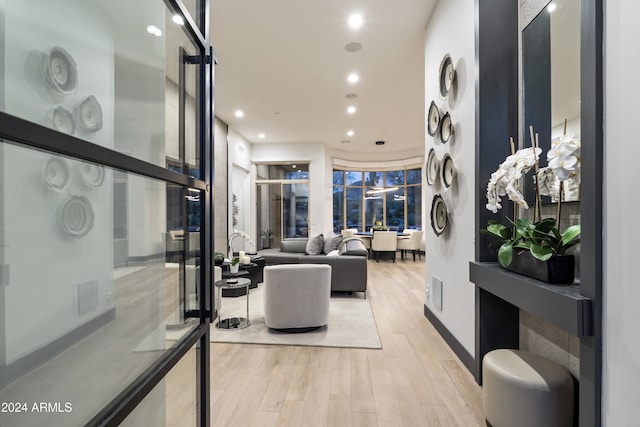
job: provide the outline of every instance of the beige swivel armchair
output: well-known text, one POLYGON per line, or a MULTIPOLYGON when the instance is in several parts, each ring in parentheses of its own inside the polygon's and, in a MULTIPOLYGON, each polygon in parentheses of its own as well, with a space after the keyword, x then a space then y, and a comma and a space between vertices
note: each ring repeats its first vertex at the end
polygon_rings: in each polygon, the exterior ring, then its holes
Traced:
POLYGON ((404 259, 404 255, 406 251, 411 251, 413 254, 413 259, 415 263, 417 253, 421 260, 420 252, 420 248, 424 232, 419 230, 405 230, 411 234, 408 236, 399 236, 397 239, 397 248, 401 253, 401 259, 404 259))
POLYGON ((395 262, 397 247, 397 232, 393 231, 374 231, 372 240, 371 245, 372 257, 374 254, 376 258, 376 262, 379 262, 379 258, 380 252, 390 253, 392 257, 393 262, 395 262))
POLYGON ((287 332, 303 332, 327 325, 329 316, 329 307, 331 292, 331 266, 326 264, 283 264, 281 265, 268 266, 264 268, 264 314, 265 324, 268 328, 280 330, 287 332))

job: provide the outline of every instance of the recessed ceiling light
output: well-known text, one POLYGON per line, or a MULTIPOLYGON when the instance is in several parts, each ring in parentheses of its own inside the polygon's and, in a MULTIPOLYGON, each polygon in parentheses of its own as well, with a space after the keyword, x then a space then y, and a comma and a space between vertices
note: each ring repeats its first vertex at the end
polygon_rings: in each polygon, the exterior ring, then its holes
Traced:
POLYGON ((348 77, 348 81, 353 84, 353 83, 357 83, 359 81, 359 77, 357 73, 350 73, 348 77))
POLYGON ((356 107, 354 106, 350 106, 347 108, 347 112, 350 114, 354 114, 356 111, 356 107))
POLYGON ((234 113, 237 118, 241 118, 244 117, 244 112, 241 110, 236 110, 235 113, 234 113))
POLYGON ((257 136, 261 139, 263 139, 267 136, 263 133, 261 133, 257 136))
POLYGON ((175 23, 178 25, 184 25, 185 23, 183 17, 179 15, 174 15, 172 19, 174 23, 175 23))
POLYGON ((159 37, 162 35, 162 31, 157 27, 154 25, 151 25, 147 26, 146 30, 148 33, 157 37, 159 37))
POLYGON ((296 164, 293 164, 292 167, 293 168, 295 169, 296 168, 296 164))
POLYGON ((350 27, 356 29, 361 27, 363 23, 363 19, 361 15, 357 13, 353 13, 355 14, 350 15, 348 21, 350 27))
POLYGON ((347 132, 347 136, 351 136, 350 137, 354 135, 354 131, 350 130, 347 132))
POLYGON ((550 12, 550 13, 556 10, 557 6, 556 4, 552 2, 547 7, 548 12, 550 12))
POLYGON ((362 44, 361 44, 357 42, 351 42, 345 45, 345 50, 352 53, 360 51, 362 48, 362 44))
POLYGON ((348 99, 355 99, 359 96, 357 94, 353 93, 349 93, 344 96, 348 99))

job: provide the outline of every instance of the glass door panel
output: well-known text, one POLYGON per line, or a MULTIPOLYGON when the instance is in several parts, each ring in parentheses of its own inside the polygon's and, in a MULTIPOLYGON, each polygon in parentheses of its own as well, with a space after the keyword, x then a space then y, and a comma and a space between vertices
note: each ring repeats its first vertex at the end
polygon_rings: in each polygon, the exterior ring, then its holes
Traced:
POLYGON ((284 238, 303 237, 308 237, 308 184, 294 183, 296 184, 288 184, 282 183, 282 214, 284 238))
POLYGON ((0 184, 1 228, 4 232, 3 263, 6 267, 0 300, 3 318, 0 324, 0 402, 61 402, 65 416, 45 417, 40 413, 2 414, 2 425, 57 426, 83 425, 149 367, 199 325, 199 319, 187 317, 185 299, 191 302, 189 308, 199 309, 199 296, 195 286, 185 286, 189 281, 184 257, 168 261, 166 247, 170 239, 166 230, 166 183, 130 173, 118 179, 127 182, 126 200, 113 190, 114 171, 106 167, 6 143, 0 143, 0 184), (125 213, 128 226, 127 246, 121 255, 115 243, 123 226, 124 214, 114 215, 114 206, 123 204, 118 210, 125 213))

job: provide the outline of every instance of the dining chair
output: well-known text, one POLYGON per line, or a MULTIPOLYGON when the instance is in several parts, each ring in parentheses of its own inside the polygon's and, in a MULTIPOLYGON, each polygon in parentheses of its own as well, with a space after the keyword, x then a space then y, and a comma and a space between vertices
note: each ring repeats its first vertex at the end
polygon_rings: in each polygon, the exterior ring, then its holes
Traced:
POLYGON ((418 230, 404 230, 409 232, 409 236, 398 236, 397 241, 397 248, 401 253, 401 259, 404 259, 404 255, 406 251, 411 251, 413 254, 413 259, 415 263, 417 253, 421 260, 420 251, 420 247, 424 231, 418 230))
POLYGON ((393 231, 374 231, 371 243, 371 248, 372 254, 375 254, 377 263, 379 260, 380 251, 381 252, 391 253, 393 262, 395 263, 396 254, 397 248, 397 232, 393 231))
POLYGON ((345 229, 341 230, 341 235, 342 233, 343 238, 346 237, 355 236, 358 231, 359 230, 355 228, 351 228, 349 229, 345 229))

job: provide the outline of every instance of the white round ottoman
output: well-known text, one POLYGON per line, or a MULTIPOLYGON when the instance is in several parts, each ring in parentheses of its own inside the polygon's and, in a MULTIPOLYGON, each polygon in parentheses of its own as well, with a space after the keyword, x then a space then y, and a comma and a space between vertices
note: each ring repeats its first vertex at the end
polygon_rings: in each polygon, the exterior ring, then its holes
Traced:
POLYGON ((483 395, 485 418, 492 427, 571 427, 573 423, 574 401, 574 387, 572 375, 563 367, 544 357, 519 350, 499 349, 487 353, 483 360, 483 395))

